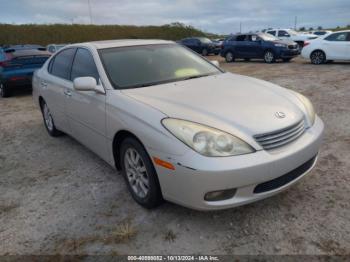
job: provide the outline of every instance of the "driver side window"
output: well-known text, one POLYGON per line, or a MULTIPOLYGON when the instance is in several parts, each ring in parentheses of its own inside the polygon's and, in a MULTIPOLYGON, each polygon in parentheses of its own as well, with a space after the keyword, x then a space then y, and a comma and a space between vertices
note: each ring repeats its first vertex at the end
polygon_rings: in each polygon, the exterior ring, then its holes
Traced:
POLYGON ((78 48, 78 49, 75 56, 72 67, 71 78, 72 82, 75 78, 82 77, 91 77, 95 78, 97 83, 99 83, 99 76, 98 71, 93 58, 91 54, 87 49, 83 48, 78 48))

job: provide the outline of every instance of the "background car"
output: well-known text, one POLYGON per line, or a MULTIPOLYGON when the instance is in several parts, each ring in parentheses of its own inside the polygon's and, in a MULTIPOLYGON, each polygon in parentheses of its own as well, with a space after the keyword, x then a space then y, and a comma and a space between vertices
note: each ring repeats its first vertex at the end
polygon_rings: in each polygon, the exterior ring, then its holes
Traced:
POLYGON ((305 41, 313 39, 316 39, 318 36, 311 34, 300 33, 294 30, 290 29, 270 29, 265 32, 269 34, 270 34, 282 40, 291 40, 295 42, 299 45, 299 49, 302 49, 305 41))
POLYGON ((312 64, 322 64, 328 61, 337 60, 350 60, 350 30, 346 30, 344 31, 336 32, 311 41, 305 43, 305 46, 302 51, 302 56, 306 59, 310 59, 312 64))
POLYGON ((186 38, 179 41, 178 43, 179 43, 193 50, 198 53, 203 54, 201 55, 206 56, 212 54, 218 55, 220 53, 221 47, 220 45, 214 43, 214 42, 207 38, 203 37, 189 37, 191 38, 186 38))
POLYGON ((34 71, 42 66, 50 56, 50 53, 45 51, 35 50, 19 50, 11 53, 11 58, 0 65, 0 95, 3 97, 9 97, 15 89, 31 89, 32 77, 34 71))
POLYGON ((65 44, 51 44, 46 47, 46 48, 48 52, 53 53, 57 52, 59 50, 65 46, 65 44))
POLYGON ((238 34, 231 37, 224 41, 223 48, 220 54, 223 57, 225 57, 226 62, 233 62, 237 58, 248 60, 254 58, 264 59, 265 63, 271 63, 276 61, 276 59, 281 59, 286 62, 289 61, 300 53, 298 47, 296 43, 292 41, 283 41, 271 35, 264 33, 260 33, 254 34, 238 34))

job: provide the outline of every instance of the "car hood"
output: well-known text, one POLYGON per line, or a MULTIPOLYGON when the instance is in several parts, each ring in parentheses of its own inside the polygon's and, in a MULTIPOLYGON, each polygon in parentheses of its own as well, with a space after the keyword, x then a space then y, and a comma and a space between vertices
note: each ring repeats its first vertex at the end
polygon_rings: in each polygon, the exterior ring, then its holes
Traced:
POLYGON ((244 76, 228 73, 171 83, 135 89, 128 89, 121 91, 125 94, 133 98, 161 111, 169 117, 183 119, 203 124, 230 132, 249 134, 249 135, 260 134, 281 129, 300 121, 303 116, 302 112, 296 101, 292 101, 296 97, 285 89, 264 81, 244 76), (286 115, 285 119, 276 117, 276 112, 282 112, 286 115))

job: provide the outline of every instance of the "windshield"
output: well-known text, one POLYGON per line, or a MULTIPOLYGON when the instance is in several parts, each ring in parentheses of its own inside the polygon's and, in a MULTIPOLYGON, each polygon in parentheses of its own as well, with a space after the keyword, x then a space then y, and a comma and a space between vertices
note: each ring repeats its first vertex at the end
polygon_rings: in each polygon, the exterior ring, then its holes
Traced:
POLYGON ((291 29, 289 29, 288 32, 290 35, 297 35, 299 34, 295 31, 291 29))
POLYGON ((213 42, 209 39, 204 37, 199 37, 198 39, 203 43, 211 43, 213 42))
POLYGON ((198 55, 177 44, 164 44, 160 45, 135 46, 127 47, 122 47, 103 49, 99 50, 100 56, 106 72, 114 88, 119 89, 133 88, 183 80, 222 73, 219 69, 198 55))
POLYGON ((266 33, 260 33, 262 34, 257 35, 265 41, 274 41, 279 40, 278 38, 270 34, 266 33))

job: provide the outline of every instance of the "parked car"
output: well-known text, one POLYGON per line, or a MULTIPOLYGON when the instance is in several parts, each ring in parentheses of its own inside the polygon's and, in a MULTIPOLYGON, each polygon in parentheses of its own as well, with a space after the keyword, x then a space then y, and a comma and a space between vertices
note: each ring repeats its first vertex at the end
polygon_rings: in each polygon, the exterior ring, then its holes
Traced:
POLYGON ((187 47, 204 56, 206 56, 212 54, 218 55, 220 52, 221 48, 220 46, 209 39, 204 37, 189 37, 191 38, 186 38, 179 41, 179 43, 187 47))
POLYGON ((245 204, 271 196, 288 188, 310 171, 315 164, 323 134, 323 122, 316 114, 310 101, 300 94, 265 81, 225 72, 199 55, 171 41, 151 40, 113 40, 69 45, 53 55, 40 70, 35 71, 33 82, 33 98, 42 112, 45 126, 50 135, 57 136, 63 132, 72 136, 92 150, 111 165, 122 171, 128 188, 135 201, 147 208, 155 207, 164 199, 192 208, 202 210, 222 209, 245 204))
POLYGON ((313 34, 319 36, 321 36, 332 33, 332 31, 328 30, 319 30, 317 31, 311 31, 308 33, 313 34))
POLYGON ((337 60, 350 60, 350 30, 345 30, 347 31, 342 31, 336 32, 308 42, 306 42, 305 46, 302 51, 302 56, 306 59, 310 59, 313 64, 322 64, 328 61, 337 60))
POLYGON ((224 42, 223 47, 221 52, 221 56, 225 58, 226 62, 232 62, 236 59, 239 58, 247 60, 254 58, 264 59, 265 63, 272 63, 276 61, 276 59, 281 59, 286 62, 290 61, 293 58, 300 54, 300 52, 296 43, 292 41, 281 40, 269 34, 263 33, 253 33, 251 34, 240 34, 234 35, 229 38, 224 42))
POLYGON ((30 89, 31 85, 33 72, 42 66, 49 57, 50 55, 47 51, 31 50, 19 50, 11 53, 11 59, 7 60, 0 64, 0 93, 1 97, 9 97, 15 89, 30 89))
POLYGON ((46 47, 47 51, 51 52, 49 53, 54 53, 56 52, 65 46, 65 44, 51 44, 46 47))
POLYGON ((270 29, 266 31, 266 32, 282 40, 291 40, 295 42, 299 45, 299 49, 302 49, 305 41, 313 39, 315 39, 319 36, 312 34, 308 34, 296 32, 295 30, 289 29, 270 29))

